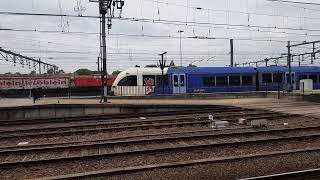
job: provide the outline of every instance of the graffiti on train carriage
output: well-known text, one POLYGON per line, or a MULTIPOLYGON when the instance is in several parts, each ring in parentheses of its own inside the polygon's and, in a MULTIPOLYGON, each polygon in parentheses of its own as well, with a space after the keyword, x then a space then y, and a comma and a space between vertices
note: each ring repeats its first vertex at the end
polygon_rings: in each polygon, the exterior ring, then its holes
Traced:
POLYGON ((144 82, 144 86, 146 86, 146 94, 149 94, 154 92, 155 82, 155 76, 142 76, 144 77, 143 84, 144 82))
POLYGON ((44 88, 49 88, 47 89, 56 88, 69 88, 70 82, 70 78, 68 77, 19 77, 2 77, 4 78, 0 78, 0 89, 6 90, 13 89, 25 89, 44 88))

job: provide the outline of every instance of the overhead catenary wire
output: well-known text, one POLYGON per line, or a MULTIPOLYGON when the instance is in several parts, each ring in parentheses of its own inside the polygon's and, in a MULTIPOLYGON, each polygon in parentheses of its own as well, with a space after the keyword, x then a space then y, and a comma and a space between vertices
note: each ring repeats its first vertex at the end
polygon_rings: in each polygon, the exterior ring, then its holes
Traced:
MULTIPOLYGON (((231 29, 237 31, 247 31, 259 33, 264 33, 281 34, 294 35, 303 36, 308 37, 306 36, 313 37, 319 37, 320 35, 320 34, 311 34, 306 32, 302 33, 296 33, 283 31, 279 31, 279 29, 276 30, 278 31, 267 30, 263 30, 259 29, 259 27, 248 26, 243 28, 239 27, 219 26, 202 25, 188 24, 184 24, 168 23, 171 24, 179 26, 183 25, 184 26, 193 26, 206 27, 218 29, 226 29, 230 30, 231 29)), ((85 32, 73 32, 67 31, 69 32, 63 31, 44 30, 30 29, 23 29, 5 28, 1 28, 0 30, 4 31, 8 31, 27 32, 33 32, 52 33, 72 34, 79 35, 85 34, 88 35, 97 35, 97 33, 85 32)), ((156 23, 169 24, 164 22, 148 21, 150 23, 156 23)), ((138 20, 132 20, 132 22, 141 22, 138 20)), ((270 39, 275 38, 280 38, 278 37, 270 37, 270 39)), ((277 28, 275 27, 270 27, 273 28, 277 28)), ((147 37, 149 36, 144 36, 147 37)))
POLYGON ((309 2, 295 1, 281 0, 268 0, 266 1, 275 2, 280 2, 284 3, 297 4, 309 5, 313 5, 320 6, 320 3, 309 2))
MULTIPOLYGON (((160 19, 141 18, 131 17, 113 17, 113 19, 115 19, 127 21, 142 22, 159 23, 167 24, 186 25, 214 25, 219 26, 240 27, 248 27, 248 25, 246 24, 240 24, 220 23, 203 22, 187 21, 174 20, 160 19)), ((94 18, 98 20, 99 16, 89 16, 91 15, 84 16, 80 16, 68 14, 60 14, 40 13, 33 13, 13 12, 0 12, 0 14, 13 15, 20 15, 27 16, 25 15, 34 16, 40 16, 59 17, 63 17, 84 18, 94 18)), ((250 28, 274 29, 284 30, 301 31, 320 32, 320 29, 297 28, 284 27, 270 26, 252 25, 251 23, 250 28)))
MULTIPOLYGON (((0 31, 9 31, 26 32, 30 32, 49 33, 54 33, 73 34, 78 34, 93 35, 97 35, 100 33, 94 32, 79 32, 81 31, 75 32, 66 32, 54 30, 50 30, 26 29, 3 28, 0 28, 0 31)), ((119 33, 117 34, 107 34, 110 36, 118 36, 135 37, 154 38, 165 38, 178 39, 181 37, 169 35, 157 35, 137 34, 123 34, 119 33)), ((246 37, 242 38, 233 38, 234 40, 243 41, 254 41, 273 42, 288 42, 284 40, 279 40, 271 39, 274 37, 263 37, 266 39, 261 39, 249 38, 246 37)), ((183 36, 180 38, 186 39, 190 39, 215 40, 228 40, 231 38, 227 37, 217 37, 197 36, 183 36)), ((291 41, 294 42, 303 42, 301 41, 291 41)))
MULTIPOLYGON (((165 1, 153 0, 145 0, 143 1, 152 2, 156 2, 160 4, 169 5, 173 6, 186 8, 190 9, 207 11, 216 12, 234 13, 242 14, 247 15, 247 14, 261 16, 279 17, 283 17, 282 18, 287 17, 299 19, 301 18, 297 16, 290 16, 273 14, 261 13, 252 12, 248 11, 249 12, 244 11, 240 11, 220 9, 214 9, 206 7, 194 6, 189 6, 187 5, 174 3, 165 1)), ((307 17, 305 18, 314 19, 318 19, 320 18, 314 17, 307 17)), ((299 7, 297 8, 302 8, 307 9, 309 8, 299 7)), ((320 11, 319 9, 318 11, 320 11)))

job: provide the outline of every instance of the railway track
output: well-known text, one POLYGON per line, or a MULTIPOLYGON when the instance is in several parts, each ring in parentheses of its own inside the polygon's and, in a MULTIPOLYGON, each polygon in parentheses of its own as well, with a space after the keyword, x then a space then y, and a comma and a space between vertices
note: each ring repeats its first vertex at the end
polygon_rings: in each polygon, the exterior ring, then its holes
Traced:
POLYGON ((33 130, 61 128, 80 128, 84 126, 88 126, 107 125, 114 126, 126 124, 132 124, 162 122, 178 121, 181 120, 181 121, 191 119, 208 118, 208 114, 212 114, 217 118, 229 117, 236 116, 243 116, 247 114, 250 115, 255 115, 264 114, 262 115, 274 114, 273 112, 267 111, 252 111, 246 112, 242 111, 238 112, 232 112, 226 111, 228 112, 223 112, 215 113, 217 112, 209 113, 211 112, 200 113, 189 115, 181 115, 163 116, 149 117, 141 116, 143 117, 128 118, 112 120, 104 120, 100 121, 100 120, 89 121, 69 123, 67 122, 58 124, 54 123, 44 126, 41 124, 32 125, 26 126, 19 126, 21 125, 11 127, 9 126, 2 126, 0 130, 0 133, 3 132, 17 131, 23 128, 23 130, 33 130))
POLYGON ((142 113, 123 113, 119 114, 97 115, 92 115, 77 117, 62 118, 32 119, 9 120, 0 120, 0 125, 2 126, 7 125, 5 126, 14 125, 26 125, 44 123, 55 123, 62 122, 60 123, 77 122, 89 121, 98 120, 112 120, 128 118, 137 118, 143 116, 143 117, 158 116, 166 116, 183 115, 192 114, 207 113, 226 112, 230 112, 251 111, 256 111, 253 109, 245 108, 229 106, 223 106, 219 105, 219 106, 207 108, 195 109, 188 109, 177 111, 160 112, 142 113))
POLYGON ((304 170, 289 172, 276 174, 261 176, 248 178, 238 179, 241 180, 267 180, 282 179, 299 180, 315 180, 320 178, 320 169, 310 169, 306 170, 304 170))
MULTIPOLYGON (((265 153, 258 153, 254 154, 237 156, 233 156, 218 158, 217 157, 194 160, 183 161, 177 162, 163 163, 159 163, 148 165, 142 165, 132 166, 123 168, 114 168, 102 170, 79 173, 45 177, 39 178, 35 178, 32 180, 46 180, 79 179, 106 178, 125 179, 129 179, 132 177, 137 176, 141 179, 147 179, 151 177, 158 177, 161 179, 165 179, 169 177, 171 172, 173 176, 180 173, 172 173, 171 169, 175 170, 176 169, 183 170, 183 168, 193 170, 195 169, 191 167, 202 167, 213 165, 214 167, 225 166, 225 164, 232 164, 240 169, 239 162, 245 161, 247 165, 263 161, 266 159, 275 159, 282 163, 285 161, 289 161, 296 158, 298 156, 307 156, 312 153, 316 154, 320 154, 320 148, 304 148, 300 149, 281 151, 277 151, 265 153), (158 170, 161 173, 157 173, 158 170), (157 175, 163 175, 162 177, 157 175), (164 175, 163 173, 168 173, 164 175)), ((310 177, 311 172, 314 177, 319 177, 319 169, 311 169, 313 170, 299 171, 291 173, 283 174, 276 175, 270 178, 262 176, 262 179, 277 179, 287 179, 281 177, 290 177, 289 179, 297 180, 301 180, 301 177, 310 177)), ((220 179, 221 173, 217 174, 214 173, 214 169, 211 169, 211 178, 220 179)), ((273 169, 274 168, 279 168, 280 170, 279 164, 274 163, 269 165, 274 165, 273 169)), ((267 166, 263 164, 256 164, 255 166, 261 167, 262 166, 267 166)), ((183 176, 181 171, 179 179, 183 179, 184 175, 183 176)), ((309 180, 315 180, 313 177, 309 180)), ((243 171, 251 171, 243 169, 243 171)), ((254 172, 258 174, 262 172, 254 172)), ((236 176, 235 174, 230 176, 236 176)), ((175 179, 172 176, 171 179, 175 179)), ((251 180, 250 178, 247 180, 251 180)))
MULTIPOLYGON (((43 179, 84 179, 145 171, 199 165, 199 164, 235 162, 245 159, 258 159, 264 157, 269 157, 313 152, 320 153, 320 148, 320 126, 305 127, 293 125, 284 129, 283 120, 298 117, 297 124, 316 119, 298 119, 307 117, 299 115, 293 115, 260 110, 232 108, 215 108, 215 110, 209 109, 198 111, 181 111, 179 115, 159 112, 160 117, 150 118, 156 114, 141 114, 125 119, 120 116, 113 118, 96 117, 98 119, 66 119, 67 127, 32 127, 36 122, 6 124, 11 126, 29 125, 30 129, 0 131, 0 140, 35 138, 47 138, 59 136, 82 135, 93 133, 128 132, 137 130, 151 130, 181 127, 197 127, 190 131, 150 134, 143 131, 143 135, 138 133, 125 136, 106 138, 99 140, 76 141, 16 146, 0 147, 0 177, 11 179, 16 177, 29 179, 39 177, 43 179), (208 125, 208 114, 213 114, 215 119, 226 119, 233 123, 239 118, 244 118, 248 120, 261 119, 273 120, 270 129, 258 131, 245 126, 220 130, 206 129, 202 127, 208 125), (140 120, 140 116, 148 118, 140 120), (111 119, 119 120, 111 123, 111 119)), ((63 121, 42 122, 49 125, 63 121)))
POLYGON ((319 141, 320 137, 320 133, 319 132, 320 126, 311 127, 284 129, 266 130, 260 131, 234 132, 214 134, 210 133, 182 135, 173 137, 156 137, 141 139, 122 140, 110 141, 102 141, 83 143, 78 143, 41 145, 13 148, 4 148, 0 149, 0 168, 16 167, 26 165, 28 166, 40 163, 60 162, 67 161, 72 161, 90 158, 100 158, 112 156, 123 156, 135 154, 158 153, 165 151, 179 151, 189 149, 213 147, 218 148, 216 147, 236 146, 260 143, 268 144, 274 142, 279 142, 287 143, 291 141, 297 142, 302 141, 309 140, 313 142, 314 140, 319 141))
MULTIPOLYGON (((54 141, 54 143, 47 143, 49 142, 41 143, 29 144, 21 146, 14 144, 7 146, 0 147, 0 151, 3 149, 19 149, 19 147, 38 147, 56 145, 61 145, 65 144, 74 145, 89 142, 90 144, 95 143, 100 143, 114 141, 127 140, 131 140, 131 139, 135 140, 142 139, 144 140, 150 138, 168 137, 187 136, 192 136, 206 134, 213 134, 236 133, 249 131, 253 131, 252 127, 250 126, 241 126, 237 127, 217 129, 203 129, 187 130, 183 130, 170 132, 166 132, 158 133, 160 132, 153 133, 155 132, 148 133, 124 135, 106 138, 102 138, 85 140, 78 140, 66 142, 65 141, 59 142, 54 141)), ((283 129, 283 123, 272 123, 269 128, 274 129, 283 129)), ((290 128, 297 127, 301 127, 300 121, 295 123, 291 123, 290 122, 291 126, 290 128)), ((314 123, 310 123, 308 127, 315 127, 315 128, 319 125, 314 123)))
MULTIPOLYGON (((128 121, 114 122, 108 122, 91 124, 75 125, 64 127, 37 128, 33 129, 1 131, 0 132, 0 139, 15 138, 21 137, 19 138, 46 137, 52 137, 60 135, 67 136, 86 133, 97 133, 106 132, 142 130, 156 129, 177 127, 194 126, 204 126, 208 125, 211 121, 207 119, 207 115, 198 115, 190 117, 163 119, 139 120, 128 121)), ((240 114, 236 114, 214 115, 213 117, 216 119, 227 119, 235 122, 238 118, 245 117, 248 121, 258 119, 268 119, 268 120, 288 118, 299 117, 299 115, 277 114, 270 112, 252 112, 254 113, 240 114)))

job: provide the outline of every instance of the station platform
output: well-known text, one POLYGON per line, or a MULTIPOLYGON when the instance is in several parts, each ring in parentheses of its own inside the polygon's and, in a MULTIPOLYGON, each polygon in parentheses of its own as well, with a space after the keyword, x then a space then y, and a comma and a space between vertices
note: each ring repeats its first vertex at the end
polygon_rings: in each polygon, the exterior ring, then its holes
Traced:
MULTIPOLYGON (((297 91, 292 93, 276 92, 256 92, 234 93, 225 93, 203 94, 193 94, 171 95, 138 96, 112 96, 108 97, 108 104, 127 104, 134 105, 138 104, 169 105, 175 104, 182 105, 211 105, 215 104, 224 105, 249 104, 264 103, 268 102, 272 103, 281 101, 282 102, 288 100, 299 101, 320 102, 320 91, 314 91, 307 94, 303 94, 297 91)), ((100 97, 96 96, 74 96, 70 97, 45 97, 38 100, 34 104, 32 98, 0 98, 0 107, 9 107, 32 106, 46 105, 59 104, 100 104, 100 97)))

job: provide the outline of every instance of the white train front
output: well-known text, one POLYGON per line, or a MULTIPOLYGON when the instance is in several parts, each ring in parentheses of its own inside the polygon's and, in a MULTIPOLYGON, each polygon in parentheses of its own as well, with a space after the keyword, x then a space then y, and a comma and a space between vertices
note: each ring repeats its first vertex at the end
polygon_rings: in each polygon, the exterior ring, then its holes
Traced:
MULTIPOLYGON (((133 96, 146 95, 153 94, 155 91, 155 87, 157 86, 161 86, 162 80, 161 72, 160 68, 130 68, 120 73, 115 80, 111 89, 116 96, 133 96)), ((168 82, 166 73, 167 73, 168 68, 164 68, 164 83, 167 87, 167 82, 168 82)))

